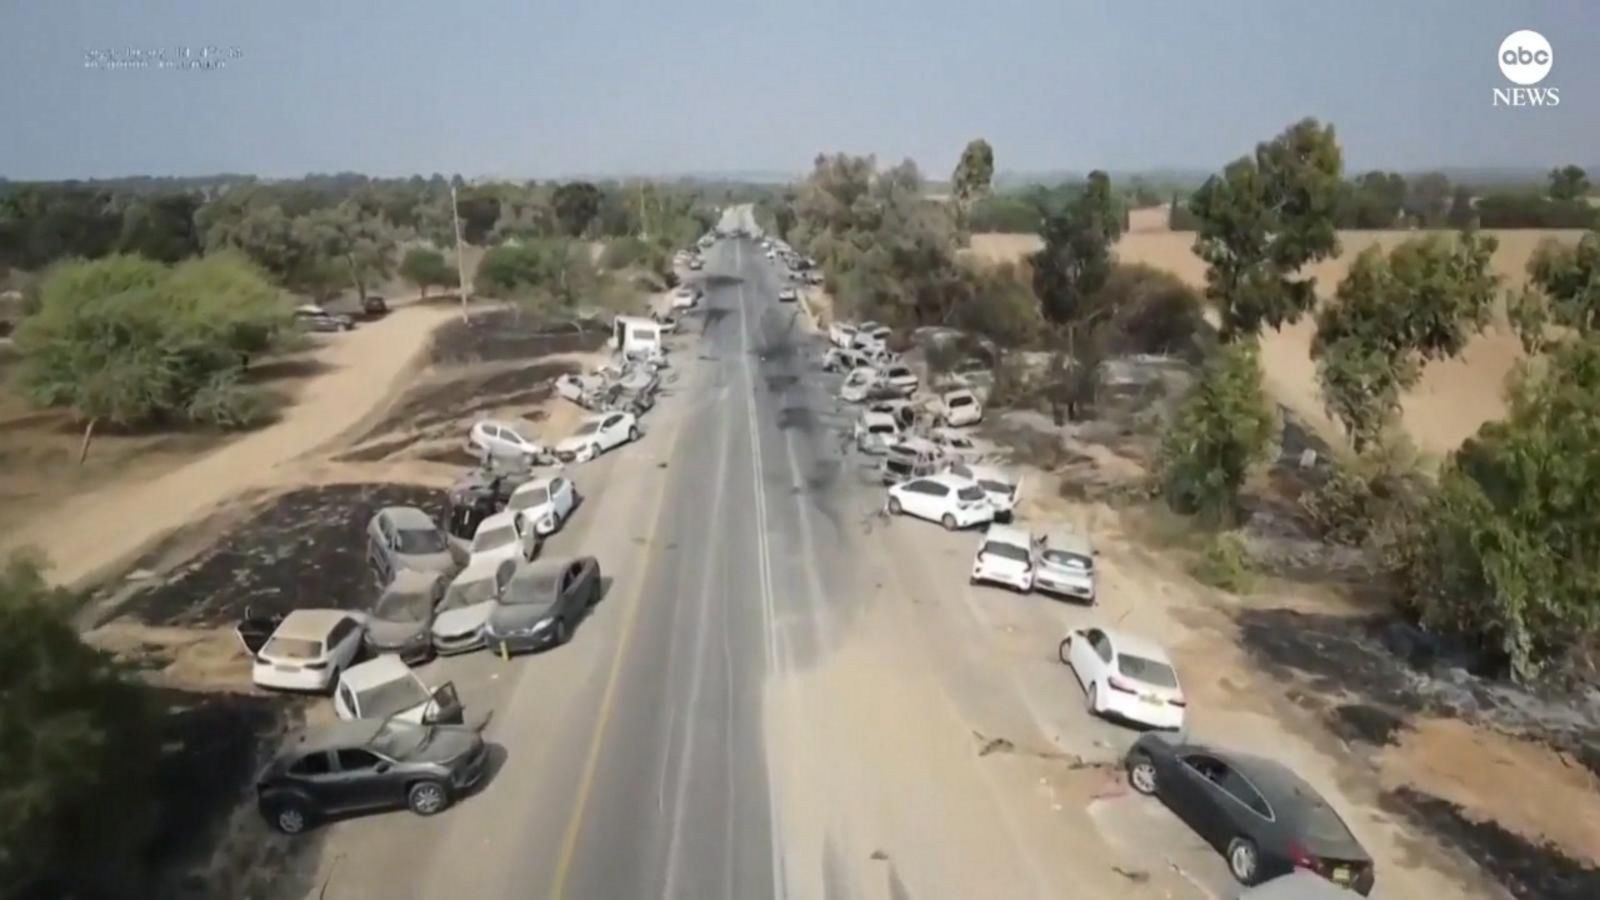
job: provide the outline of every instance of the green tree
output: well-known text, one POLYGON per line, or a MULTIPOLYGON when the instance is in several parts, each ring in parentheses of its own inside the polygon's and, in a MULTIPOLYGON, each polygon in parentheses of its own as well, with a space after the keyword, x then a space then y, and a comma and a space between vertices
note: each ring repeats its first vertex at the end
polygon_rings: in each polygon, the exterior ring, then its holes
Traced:
POLYGON ((987 141, 980 138, 970 141, 964 149, 952 176, 952 192, 957 210, 963 221, 975 202, 990 194, 994 169, 994 156, 992 148, 987 141))
POLYGON ((426 297, 430 286, 448 287, 457 286, 458 274, 455 268, 440 251, 424 247, 413 247, 406 252, 401 262, 399 270, 402 277, 418 287, 420 296, 426 297))
POLYGON ((1409 181, 1405 203, 1406 212, 1417 220, 1424 227, 1433 228, 1445 225, 1452 206, 1452 188, 1449 179, 1440 172, 1429 172, 1409 181))
MULTIPOLYGON (((457 210, 461 225, 462 239, 469 244, 481 246, 487 242, 501 214, 501 199, 492 188, 485 186, 466 187, 457 183, 457 210)), ((437 241, 437 235, 432 236, 438 246, 454 245, 454 223, 447 219, 449 223, 449 237, 444 241, 437 241)), ((447 193, 444 198, 444 210, 448 213, 449 198, 447 193)))
POLYGON ((124 209, 121 234, 118 243, 121 252, 132 253, 165 263, 174 263, 200 252, 201 245, 195 217, 201 205, 198 196, 186 192, 165 194, 134 200, 124 209))
POLYGON ((236 377, 249 357, 266 349, 288 320, 287 302, 258 269, 236 254, 221 253, 184 262, 173 268, 132 256, 114 256, 91 262, 64 263, 52 270, 41 288, 41 308, 16 330, 20 382, 27 395, 41 405, 71 408, 91 425, 102 420, 118 426, 164 425, 195 421, 229 427, 253 424, 267 411, 259 394, 238 384, 236 377))
POLYGON ((1548 195, 1551 199, 1559 201, 1569 201, 1582 200, 1590 190, 1590 182, 1584 169, 1574 164, 1551 170, 1548 177, 1549 185, 1548 195))
POLYGON ((1446 222, 1451 228, 1464 229, 1475 227, 1478 219, 1474 204, 1474 197, 1470 188, 1465 185, 1456 185, 1453 190, 1446 222))
POLYGON ((1399 406, 1403 392, 1415 385, 1426 362, 1458 355, 1489 320, 1499 281, 1489 268, 1497 239, 1465 231, 1453 241, 1437 235, 1405 241, 1385 256, 1379 247, 1369 247, 1356 258, 1333 298, 1317 315, 1317 331, 1311 349, 1328 412, 1344 426, 1358 454, 1376 440, 1399 406))
POLYGON ((1600 370, 1600 342, 1590 338, 1560 345, 1543 365, 1530 368, 1512 390, 1508 418, 1487 424, 1453 456, 1441 473, 1437 498, 1419 519, 1399 564, 1402 581, 1425 624, 1474 638, 1505 656, 1517 678, 1532 679, 1575 649, 1591 645, 1600 627, 1600 520, 1592 511, 1600 486, 1600 370))
POLYGON ((1163 487, 1170 505, 1183 514, 1197 514, 1214 523, 1223 525, 1237 516, 1237 496, 1253 467, 1269 458, 1272 437, 1277 424, 1262 385, 1256 343, 1245 341, 1221 346, 1206 362, 1200 379, 1182 402, 1163 437, 1160 456, 1163 487))
POLYGON ((149 695, 121 675, 108 658, 84 643, 69 618, 73 598, 47 587, 35 564, 14 556, 0 568, 0 706, 0 854, 0 897, 46 896, 69 897, 134 895, 141 876, 141 853, 155 823, 150 787, 159 743, 149 695))
POLYGON ((347 200, 331 210, 317 211, 298 223, 304 230, 302 240, 324 264, 335 263, 345 268, 350 283, 356 290, 360 298, 365 302, 369 285, 388 277, 393 270, 393 256, 396 245, 393 231, 375 211, 364 208, 354 200, 347 200))
POLYGON ((1244 157, 1227 166, 1221 175, 1211 177, 1194 195, 1188 206, 1199 222, 1194 251, 1208 264, 1206 297, 1219 309, 1224 340, 1258 334, 1263 326, 1279 327, 1295 321, 1316 303, 1314 279, 1297 275, 1308 264, 1338 253, 1339 245, 1334 223, 1335 208, 1341 193, 1341 152, 1332 127, 1307 118, 1257 148, 1253 157, 1244 157))
POLYGON ((563 184, 555 190, 552 201, 556 219, 563 234, 572 237, 580 237, 599 213, 602 201, 602 193, 593 183, 578 181, 563 184))
POLYGON ((1528 263, 1529 284, 1522 293, 1513 296, 1508 304, 1508 316, 1528 353, 1538 353, 1552 342, 1551 325, 1584 339, 1600 335, 1600 231, 1590 231, 1582 236, 1576 244, 1564 244, 1553 239, 1546 239, 1535 251, 1528 263))

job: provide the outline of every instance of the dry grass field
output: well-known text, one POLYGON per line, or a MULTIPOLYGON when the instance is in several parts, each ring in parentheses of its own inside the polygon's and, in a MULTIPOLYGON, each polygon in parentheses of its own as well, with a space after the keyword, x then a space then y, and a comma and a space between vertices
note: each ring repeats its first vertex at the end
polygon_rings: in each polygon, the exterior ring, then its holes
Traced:
MULTIPOLYGON (((1420 449, 1435 456, 1448 453, 1485 422, 1504 413, 1503 387, 1507 375, 1522 354, 1518 340, 1498 314, 1493 325, 1469 345, 1462 357, 1428 366, 1419 386, 1404 399, 1403 424, 1420 449)), ((1324 413, 1309 350, 1314 325, 1307 319, 1297 325, 1264 335, 1262 346, 1267 382, 1277 399, 1330 438, 1338 439, 1339 430, 1324 413)), ((1121 262, 1144 263, 1171 271, 1193 285, 1204 286, 1205 266, 1192 250, 1193 234, 1165 231, 1163 209, 1135 211, 1131 229, 1115 248, 1121 262)), ((1572 230, 1491 231, 1500 244, 1491 264, 1506 288, 1520 288, 1526 281, 1526 263, 1538 244, 1548 238, 1574 242, 1582 232, 1572 230)), ((1342 255, 1310 267, 1322 294, 1330 295, 1347 270, 1350 260, 1368 246, 1392 247, 1418 232, 1390 231, 1341 231, 1342 255)), ((996 262, 1018 259, 1040 247, 1034 235, 974 234, 969 254, 996 262)))

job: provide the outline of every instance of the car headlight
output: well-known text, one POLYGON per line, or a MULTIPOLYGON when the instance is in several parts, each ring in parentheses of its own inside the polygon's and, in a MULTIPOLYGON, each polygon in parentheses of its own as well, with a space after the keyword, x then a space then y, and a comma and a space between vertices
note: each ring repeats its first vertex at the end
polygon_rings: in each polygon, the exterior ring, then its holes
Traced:
POLYGON ((527 629, 528 633, 537 633, 550 627, 553 623, 555 619, 547 617, 534 624, 531 628, 527 629))

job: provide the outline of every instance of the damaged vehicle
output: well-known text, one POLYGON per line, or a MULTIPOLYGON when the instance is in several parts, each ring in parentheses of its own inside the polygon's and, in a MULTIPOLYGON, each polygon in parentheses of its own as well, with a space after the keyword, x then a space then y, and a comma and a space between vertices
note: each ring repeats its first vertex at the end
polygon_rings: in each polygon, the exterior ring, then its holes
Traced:
POLYGON ((575 559, 543 561, 518 568, 506 587, 496 598, 484 627, 484 641, 492 651, 504 655, 566 644, 575 626, 600 598, 601 578, 598 561, 591 556, 575 559))
POLYGON ((1031 536, 1024 530, 1012 526, 991 524, 987 529, 976 553, 969 580, 971 584, 991 583, 1004 585, 1022 593, 1028 593, 1034 586, 1034 560, 1031 536))
POLYGON ((432 637, 436 653, 449 655, 477 650, 484 646, 482 630, 495 600, 517 569, 517 560, 485 558, 476 563, 470 564, 458 574, 447 589, 434 617, 432 637))
POLYGON ((422 663, 432 657, 431 628, 435 609, 444 592, 446 580, 440 573, 403 569, 379 594, 367 618, 364 645, 368 653, 376 654, 393 654, 408 664, 422 663))
POLYGON ((1020 499, 1020 490, 1024 480, 1001 468, 989 465, 968 464, 963 462, 954 462, 947 465, 945 471, 977 483, 984 491, 999 520, 1004 522, 1010 520, 1020 499))
POLYGON ((827 335, 829 342, 835 347, 841 349, 850 349, 857 330, 855 326, 847 323, 835 321, 829 324, 827 335))
POLYGON ((345 720, 368 719, 388 719, 422 725, 437 724, 464 724, 464 711, 452 682, 431 689, 399 656, 383 654, 352 667, 342 674, 334 694, 334 709, 339 718, 345 720))
POLYGON ((353 613, 332 609, 297 609, 280 618, 251 616, 249 609, 236 631, 247 651, 253 655, 252 682, 259 687, 276 690, 325 693, 331 689, 343 669, 353 664, 363 645, 363 625, 353 613))
POLYGON ((528 516, 522 513, 508 509, 487 518, 479 525, 469 549, 469 564, 494 559, 531 560, 537 556, 542 544, 542 536, 528 516))
POLYGON ((597 373, 582 374, 574 373, 564 373, 554 380, 554 390, 557 395, 585 409, 593 409, 608 385, 607 379, 597 373))
POLYGON ((582 422, 569 437, 557 444, 555 450, 555 458, 563 464, 588 461, 596 458, 607 450, 638 440, 641 435, 635 414, 627 412, 613 412, 605 415, 591 417, 582 422))
POLYGON ((919 438, 909 437, 902 439, 888 447, 881 464, 881 479, 884 484, 891 485, 936 473, 942 461, 942 456, 937 448, 919 438))
POLYGON ((573 480, 562 475, 539 477, 525 483, 512 494, 507 506, 507 512, 519 513, 532 521, 535 531, 541 536, 549 536, 563 525, 576 507, 579 496, 573 480))
POLYGON ((993 454, 994 448, 985 442, 979 440, 964 432, 949 428, 935 428, 928 431, 927 440, 939 449, 950 463, 976 463, 993 454))
POLYGON ((367 528, 367 557, 370 569, 379 585, 387 585, 401 568, 440 573, 448 577, 464 562, 460 550, 450 543, 436 523, 422 510, 409 506, 392 506, 379 509, 369 521, 367 528))
POLYGON ((879 377, 876 369, 868 367, 863 367, 852 370, 842 384, 839 390, 839 395, 841 399, 847 402, 857 403, 865 401, 879 385, 879 377))
POLYGON ((358 719, 302 730, 288 737, 255 780, 258 810, 270 825, 284 834, 299 835, 321 821, 346 814, 407 807, 420 816, 440 813, 481 781, 487 768, 487 747, 476 729, 453 725, 420 725, 389 719, 358 719))
POLYGON ((356 325, 353 318, 347 315, 331 313, 322 306, 315 304, 305 304, 294 308, 293 319, 296 325, 307 331, 323 333, 352 331, 356 325))
POLYGON ((1122 632, 1104 628, 1074 629, 1057 648, 1060 659, 1070 667, 1085 693, 1087 706, 1092 714, 1107 719, 1118 719, 1153 728, 1179 730, 1183 726, 1186 701, 1170 658, 1162 648, 1150 641, 1122 632))
POLYGON ((1087 538, 1070 529, 1060 528, 1037 539, 1034 550, 1038 566, 1033 586, 1041 592, 1084 601, 1091 606, 1097 603, 1094 558, 1095 552, 1087 538))
POLYGON ((492 460, 464 473, 447 491, 447 510, 445 530, 453 541, 470 542, 482 521, 505 507, 516 488, 538 475, 531 467, 509 464, 500 460, 492 460))
POLYGON ((904 364, 891 364, 882 370, 880 376, 880 383, 900 396, 910 397, 920 385, 920 378, 914 371, 904 364))
POLYGON ((982 406, 976 395, 971 390, 963 388, 945 392, 938 397, 933 406, 935 421, 945 426, 960 427, 976 424, 982 420, 982 406))
POLYGON ((900 429, 894 418, 888 414, 864 411, 854 427, 854 436, 857 449, 862 453, 877 455, 885 453, 889 447, 901 437, 900 429))

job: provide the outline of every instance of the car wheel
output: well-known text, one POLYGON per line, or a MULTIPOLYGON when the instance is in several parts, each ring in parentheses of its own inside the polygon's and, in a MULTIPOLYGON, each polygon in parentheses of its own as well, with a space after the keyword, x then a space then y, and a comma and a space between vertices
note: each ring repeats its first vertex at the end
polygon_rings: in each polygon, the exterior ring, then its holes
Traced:
POLYGON ((448 790, 442 782, 430 779, 416 782, 409 787, 407 794, 407 806, 417 815, 430 816, 442 811, 450 804, 448 790))
POLYGON ((570 640, 570 636, 565 619, 563 618, 557 620, 555 625, 554 642, 556 646, 564 645, 570 640))
POLYGON ((1127 763, 1127 772, 1130 785, 1137 792, 1144 795, 1153 795, 1157 788, 1157 778, 1156 771, 1153 761, 1142 751, 1129 756, 1127 763))
POLYGON ((601 449, 598 444, 594 444, 589 447, 589 452, 588 459, 592 460, 597 458, 601 453, 601 449))
POLYGON ((1070 665, 1069 658, 1069 654, 1072 641, 1072 637, 1070 635, 1061 641, 1058 647, 1058 658, 1061 663, 1070 665))
POLYGON ((901 503, 897 497, 891 496, 888 501, 888 510, 891 515, 900 515, 904 512, 901 503))
POLYGON ((1097 683, 1091 683, 1086 696, 1086 703, 1089 712, 1094 715, 1099 715, 1100 711, 1098 707, 1098 687, 1097 683))
POLYGON ((640 434, 639 429, 635 426, 630 426, 628 434, 628 441, 633 442, 639 440, 640 434))
POLYGON ((274 805, 269 818, 270 824, 279 832, 288 835, 298 835, 308 829, 312 823, 312 815, 307 805, 297 800, 286 800, 274 805))
POLYGON ((547 537, 555 532, 558 523, 555 515, 543 516, 535 523, 534 528, 536 534, 540 537, 547 537))
POLYGON ((1259 879, 1259 860, 1257 848, 1253 842, 1245 838, 1234 838, 1227 847, 1226 854, 1230 871, 1241 884, 1254 885, 1259 879))
POLYGON ((947 531, 956 531, 958 526, 956 520, 952 514, 946 513, 941 519, 941 523, 947 531))

